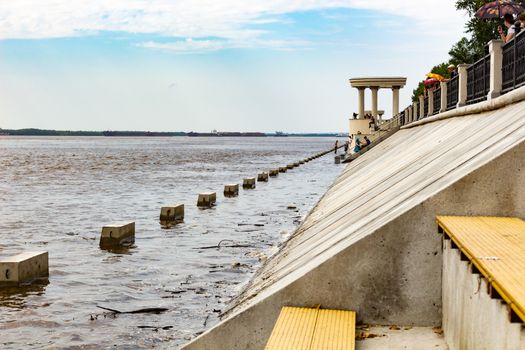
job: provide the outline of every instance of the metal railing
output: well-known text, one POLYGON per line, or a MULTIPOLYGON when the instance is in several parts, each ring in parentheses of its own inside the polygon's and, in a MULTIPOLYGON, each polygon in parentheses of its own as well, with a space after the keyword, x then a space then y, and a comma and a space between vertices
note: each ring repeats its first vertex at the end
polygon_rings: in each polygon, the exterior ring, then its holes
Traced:
POLYGON ((438 114, 439 114, 441 107, 441 88, 438 88, 434 90, 433 95, 433 108, 432 113, 433 115, 438 114))
POLYGON ((459 82, 459 76, 457 75, 450 79, 447 83, 447 110, 449 110, 455 108, 458 102, 459 82))
POLYGON ((433 97, 433 102, 429 107, 429 100, 428 96, 409 106, 411 113, 409 119, 405 113, 399 118, 398 122, 401 126, 428 117, 430 107, 430 115, 441 113, 441 106, 445 103, 447 111, 466 104, 472 104, 484 101, 519 88, 525 88, 525 30, 504 45, 499 39, 489 43, 490 53, 470 66, 462 65, 458 67, 458 73, 446 83, 446 97, 441 88, 435 89, 433 97), (497 46, 501 47, 502 51, 498 50, 497 46), (423 108, 419 108, 423 102, 423 108), (495 70, 491 71, 494 66, 495 70))
POLYGON ((525 31, 522 31, 513 39, 503 46, 502 80, 502 94, 506 93, 525 84, 525 31))
POLYGON ((486 100, 489 91, 490 83, 490 53, 467 68, 467 99, 466 103, 471 104, 479 102, 486 100))

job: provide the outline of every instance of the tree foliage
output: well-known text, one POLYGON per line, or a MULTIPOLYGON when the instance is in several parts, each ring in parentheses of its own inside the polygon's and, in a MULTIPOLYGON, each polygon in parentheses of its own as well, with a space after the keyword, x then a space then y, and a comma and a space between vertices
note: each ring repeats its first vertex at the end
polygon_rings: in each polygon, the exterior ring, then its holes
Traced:
POLYGON ((457 66, 459 64, 473 62, 477 61, 477 55, 470 42, 465 36, 454 45, 453 45, 449 52, 450 59, 449 62, 457 66))
MULTIPOLYGON (((496 19, 488 20, 476 18, 474 15, 479 8, 489 2, 485 0, 456 0, 456 9, 466 11, 469 17, 465 27, 466 31, 465 32, 470 35, 469 45, 467 52, 471 54, 465 56, 471 59, 461 63, 472 63, 484 56, 486 51, 486 47, 489 41, 499 38, 499 35, 497 29, 499 25, 502 25, 502 20, 496 19)), ((515 2, 520 3, 525 6, 525 0, 515 0, 515 2)), ((455 46, 459 44, 458 42, 455 46)))
MULTIPOLYGON (((503 20, 499 19, 486 20, 484 19, 479 19, 474 16, 478 9, 492 0, 456 0, 456 9, 459 11, 466 11, 469 17, 468 21, 465 25, 465 32, 467 36, 463 37, 453 45, 449 52, 450 59, 447 63, 440 64, 445 67, 449 64, 471 64, 482 58, 488 52, 487 45, 491 40, 499 38, 497 27, 503 24, 503 20)), ((419 95, 423 93, 423 85, 421 82, 416 90, 414 88, 413 101, 417 101, 419 95)), ((525 5, 525 0, 515 0, 515 2, 525 5)))

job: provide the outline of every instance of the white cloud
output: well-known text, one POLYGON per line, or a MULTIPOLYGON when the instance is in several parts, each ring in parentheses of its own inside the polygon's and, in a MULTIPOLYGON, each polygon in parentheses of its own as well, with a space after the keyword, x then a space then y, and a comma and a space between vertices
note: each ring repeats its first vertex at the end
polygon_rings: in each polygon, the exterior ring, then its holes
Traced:
POLYGON ((400 1, 380 0, 176 0, 5 0, 0 0, 0 39, 29 39, 67 37, 92 35, 102 31, 116 31, 133 33, 152 34, 181 38, 196 38, 217 37, 224 40, 199 40, 174 42, 170 44, 152 43, 144 43, 143 47, 150 47, 170 49, 177 51, 213 51, 228 47, 243 47, 257 45, 264 47, 285 48, 285 42, 270 42, 260 39, 266 32, 249 28, 249 24, 261 24, 282 21, 278 16, 299 11, 322 10, 337 8, 356 8, 378 11, 385 15, 385 23, 393 24, 389 14, 406 17, 406 22, 401 24, 418 32, 425 31, 436 34, 441 34, 453 31, 457 36, 457 30, 464 20, 461 14, 456 13, 453 0, 406 0, 400 1))
POLYGON ((199 39, 195 40, 190 38, 183 41, 165 42, 161 42, 149 41, 138 44, 139 47, 171 51, 177 53, 189 54, 198 53, 204 53, 228 49, 241 48, 245 49, 262 48, 268 48, 276 50, 288 50, 307 49, 309 45, 308 41, 290 40, 263 40, 259 39, 245 40, 213 40, 199 39))

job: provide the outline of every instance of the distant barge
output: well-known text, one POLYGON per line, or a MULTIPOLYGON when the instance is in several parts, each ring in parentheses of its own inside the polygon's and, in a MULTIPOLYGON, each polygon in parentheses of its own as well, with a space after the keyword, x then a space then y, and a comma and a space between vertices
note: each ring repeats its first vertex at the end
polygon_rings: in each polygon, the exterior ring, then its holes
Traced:
POLYGON ((264 133, 258 132, 213 132, 207 133, 189 132, 186 136, 193 137, 264 137, 268 136, 264 133))

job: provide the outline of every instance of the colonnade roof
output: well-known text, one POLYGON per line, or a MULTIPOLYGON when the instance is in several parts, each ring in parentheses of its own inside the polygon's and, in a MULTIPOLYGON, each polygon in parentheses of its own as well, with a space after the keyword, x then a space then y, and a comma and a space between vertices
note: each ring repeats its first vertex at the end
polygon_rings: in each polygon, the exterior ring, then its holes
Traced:
POLYGON ((357 78, 352 78, 349 80, 352 87, 357 88, 368 88, 372 87, 385 88, 401 88, 405 86, 407 78, 403 77, 361 77, 357 78))

